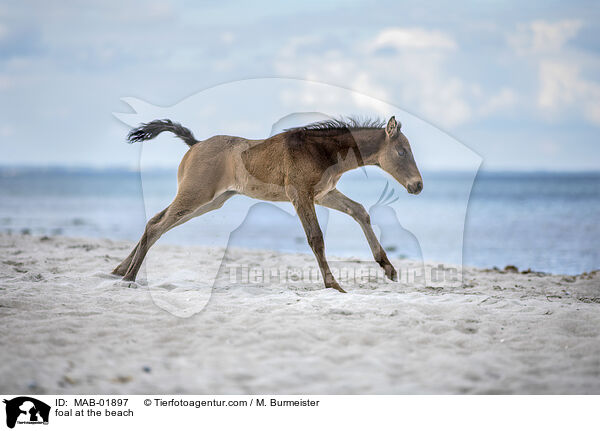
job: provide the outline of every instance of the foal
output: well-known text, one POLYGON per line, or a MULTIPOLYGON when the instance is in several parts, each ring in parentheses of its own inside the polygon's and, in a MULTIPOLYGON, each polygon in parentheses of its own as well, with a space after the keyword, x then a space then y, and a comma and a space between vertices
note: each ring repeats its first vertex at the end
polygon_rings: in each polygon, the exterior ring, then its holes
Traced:
POLYGON ((134 142, 152 139, 164 131, 172 132, 186 143, 190 148, 181 161, 178 171, 178 190, 174 200, 169 206, 150 219, 140 240, 130 254, 112 272, 131 282, 135 279, 148 250, 165 232, 195 217, 219 208, 232 196, 239 193, 257 199, 272 201, 288 201, 292 203, 304 228, 308 242, 315 255, 326 286, 344 292, 332 275, 325 256, 323 235, 318 222, 314 205, 317 204, 349 214, 361 226, 375 259, 384 270, 387 277, 396 281, 397 274, 373 231, 368 214, 362 205, 350 199, 336 189, 336 183, 344 172, 366 165, 376 165, 390 174, 412 194, 419 194, 423 187, 422 178, 416 165, 408 140, 400 130, 401 126, 392 116, 386 124, 375 121, 359 122, 355 120, 330 120, 288 130, 264 140, 251 140, 239 137, 220 135, 201 141, 196 140, 190 130, 169 120, 156 120, 142 125, 129 133, 128 140, 134 142))

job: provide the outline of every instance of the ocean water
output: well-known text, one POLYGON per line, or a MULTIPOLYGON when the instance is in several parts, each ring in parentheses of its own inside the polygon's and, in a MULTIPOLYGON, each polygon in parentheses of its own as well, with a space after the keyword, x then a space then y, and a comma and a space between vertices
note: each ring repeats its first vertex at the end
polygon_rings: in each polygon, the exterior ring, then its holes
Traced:
MULTIPOLYGON (((373 168, 346 173, 337 187, 353 199, 362 203, 370 213, 373 226, 390 256, 415 258, 483 267, 514 265, 521 269, 558 273, 575 274, 600 268, 600 173, 479 173, 476 178, 466 173, 423 172, 424 192, 417 196, 410 195, 389 177, 373 168), (386 193, 378 204, 384 188, 386 193)), ((141 173, 121 170, 2 168, 0 172, 0 231, 5 232, 137 240, 143 231, 147 212, 149 217, 169 203, 176 192, 176 170, 159 170, 141 173)), ((225 245, 310 253, 300 224, 289 204, 276 206, 236 195, 218 211, 199 217, 166 233, 160 242, 214 246, 216 237, 225 245)), ((368 258, 371 253, 360 229, 347 215, 319 208, 318 216, 326 238, 327 254, 368 258)))

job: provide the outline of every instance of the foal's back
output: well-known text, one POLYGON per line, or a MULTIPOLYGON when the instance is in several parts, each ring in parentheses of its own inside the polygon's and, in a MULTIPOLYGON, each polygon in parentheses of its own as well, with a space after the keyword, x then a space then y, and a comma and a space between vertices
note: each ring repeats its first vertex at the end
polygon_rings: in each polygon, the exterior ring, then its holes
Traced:
POLYGON ((193 187, 208 183, 216 183, 215 194, 229 190, 262 200, 281 201, 288 200, 284 190, 285 176, 284 162, 285 156, 283 135, 278 135, 262 140, 252 140, 240 137, 219 135, 198 143, 190 148, 181 161, 178 173, 178 181, 180 186, 193 187))

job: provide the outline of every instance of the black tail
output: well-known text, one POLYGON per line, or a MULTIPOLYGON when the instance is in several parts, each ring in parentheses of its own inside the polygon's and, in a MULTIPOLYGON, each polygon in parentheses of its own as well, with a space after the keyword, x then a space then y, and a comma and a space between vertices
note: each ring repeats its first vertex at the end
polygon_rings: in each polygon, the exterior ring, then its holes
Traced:
POLYGON ((174 123, 170 120, 164 119, 162 120, 155 120, 148 123, 143 123, 138 127, 130 131, 127 138, 130 143, 139 142, 149 140, 154 138, 164 131, 168 131, 171 132, 184 141, 188 146, 192 146, 198 142, 191 131, 187 128, 178 123, 174 123))

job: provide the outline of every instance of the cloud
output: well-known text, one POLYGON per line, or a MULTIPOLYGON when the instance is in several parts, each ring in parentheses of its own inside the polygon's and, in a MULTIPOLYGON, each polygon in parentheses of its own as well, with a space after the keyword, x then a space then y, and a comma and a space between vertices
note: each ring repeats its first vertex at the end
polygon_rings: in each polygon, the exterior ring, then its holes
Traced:
POLYGON ((546 155, 555 156, 560 153, 561 147, 559 144, 552 140, 548 139, 540 141, 536 145, 538 150, 546 155))
MULTIPOLYGON (((447 56, 425 52, 421 53, 403 53, 394 61, 389 63, 397 73, 391 78, 401 78, 397 94, 407 110, 414 112, 430 122, 447 127, 457 126, 468 122, 472 117, 473 111, 467 97, 467 89, 462 79, 449 75, 446 71, 447 56)), ((382 65, 380 70, 386 70, 386 66, 382 65)))
POLYGON ((487 116, 499 111, 505 110, 509 108, 514 107, 518 102, 518 96, 516 92, 512 89, 507 87, 503 87, 499 92, 491 96, 480 106, 479 111, 480 115, 487 116))
MULTIPOLYGON (((382 30, 362 43, 357 44, 352 56, 339 51, 321 48, 329 44, 315 36, 297 37, 291 38, 280 50, 275 61, 276 70, 282 75, 329 83, 348 88, 372 97, 360 101, 361 106, 369 107, 378 113, 378 105, 375 99, 393 102, 435 124, 448 127, 462 124, 471 119, 473 110, 466 97, 467 89, 462 80, 446 73, 446 64, 451 50, 458 48, 455 41, 449 36, 439 31, 416 28, 395 28, 382 30), (395 48, 392 55, 380 55, 380 50, 389 47, 395 48)), ((295 96, 307 102, 320 95, 305 94, 295 96)), ((343 110, 343 106, 339 106, 338 110, 343 110)))
MULTIPOLYGON (((276 70, 284 76, 292 76, 313 81, 324 82, 352 89, 369 96, 358 102, 360 106, 372 109, 374 114, 378 113, 379 105, 377 99, 396 104, 430 122, 443 127, 455 127, 513 108, 519 101, 517 91, 504 85, 498 90, 482 89, 480 84, 467 82, 449 72, 459 48, 453 37, 438 30, 421 28, 389 28, 380 31, 357 45, 352 56, 340 51, 323 48, 329 45, 326 41, 314 35, 292 38, 280 49, 275 61, 276 70)), ((284 95, 292 100, 302 100, 308 105, 324 95, 310 94, 284 95)), ((344 104, 336 105, 338 101, 328 100, 332 110, 344 112, 344 104)))
POLYGON ((8 124, 4 124, 0 125, 0 137, 7 138, 15 135, 15 129, 12 125, 8 124))
POLYGON ((376 50, 384 48, 407 49, 407 48, 424 49, 449 49, 453 50, 457 48, 457 44, 452 37, 440 31, 434 30, 429 30, 421 28, 389 28, 380 32, 378 36, 371 42, 370 46, 372 50, 376 50))
POLYGON ((370 97, 364 97, 356 93, 352 94, 358 106, 368 107, 379 113, 383 112, 381 104, 377 101, 382 101, 389 100, 389 95, 385 89, 378 85, 372 82, 371 77, 366 73, 363 72, 358 74, 353 82, 352 87, 359 90, 362 93, 370 97))
POLYGON ((14 82, 9 75, 0 75, 0 91, 5 90, 6 90, 13 87, 14 82))
POLYGON ((583 27, 583 21, 570 19, 553 22, 538 20, 518 25, 515 33, 508 36, 509 45, 514 48, 517 55, 523 57, 537 69, 537 95, 534 107, 549 118, 557 119, 561 116, 574 115, 579 116, 596 125, 600 125, 600 83, 583 76, 596 76, 595 71, 588 69, 597 67, 597 61, 590 61, 590 54, 572 47, 568 42, 574 39, 583 27))
POLYGON ((580 93, 580 88, 578 76, 579 74, 578 69, 575 65, 560 63, 562 62, 542 61, 539 66, 539 72, 540 88, 538 98, 538 104, 540 108, 554 110, 566 104, 573 104, 580 93))
MULTIPOLYGON (((374 98, 335 100, 332 96, 310 89, 283 95, 291 101, 304 100, 307 105, 325 100, 332 114, 348 114, 351 106, 374 116, 379 113, 375 99, 383 99, 465 139, 472 137, 479 150, 494 148, 488 137, 508 120, 520 122, 511 141, 531 144, 531 137, 556 132, 551 123, 560 121, 580 145, 593 145, 595 125, 600 124, 600 57, 598 53, 599 13, 580 3, 565 3, 533 12, 527 8, 507 8, 471 3, 467 5, 438 3, 438 13, 444 20, 434 20, 416 4, 403 6, 402 14, 381 14, 381 7, 355 4, 337 8, 320 3, 288 8, 263 8, 249 5, 193 7, 184 2, 122 2, 94 0, 84 11, 68 2, 48 3, 32 9, 23 2, 10 2, 0 7, 0 115, 15 131, 11 160, 61 161, 90 161, 86 148, 97 148, 103 163, 129 163, 129 147, 122 148, 122 135, 118 140, 104 132, 112 123, 109 114, 117 108, 121 96, 134 95, 168 106, 193 92, 225 81, 268 76, 308 79, 353 89, 374 98), (36 147, 35 155, 25 149, 37 145, 42 128, 53 146, 36 147), (84 134, 89 138, 84 148, 75 137, 84 134)), ((498 151, 498 160, 510 157, 498 151)))
POLYGON ((223 43, 228 45, 233 43, 235 40, 235 35, 234 33, 229 31, 225 31, 220 34, 220 38, 223 43))
POLYGON ((511 33, 508 37, 509 42, 519 54, 559 52, 567 42, 575 37, 583 26, 583 21, 570 19, 554 22, 550 22, 542 20, 536 20, 531 22, 518 25, 515 33, 511 33))
POLYGON ((539 68, 539 75, 540 85, 538 99, 538 105, 543 111, 555 115, 568 108, 581 110, 585 118, 592 123, 600 125, 600 83, 581 78, 580 67, 574 64, 557 61, 541 61, 539 68))

